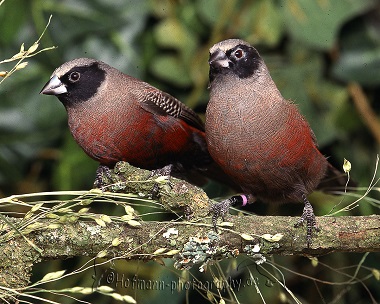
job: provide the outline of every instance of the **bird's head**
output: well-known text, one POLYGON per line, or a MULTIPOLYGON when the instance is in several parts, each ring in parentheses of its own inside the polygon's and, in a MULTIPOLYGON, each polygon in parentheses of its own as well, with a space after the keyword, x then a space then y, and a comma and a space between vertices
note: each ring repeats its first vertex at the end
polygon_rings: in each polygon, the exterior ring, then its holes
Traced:
POLYGON ((95 95, 105 78, 106 74, 105 70, 102 67, 102 63, 93 59, 85 58, 78 58, 65 63, 56 69, 53 73, 49 81, 45 85, 40 92, 40 94, 53 95, 57 96, 62 103, 66 106, 68 106, 88 100, 95 95))
POLYGON ((259 68, 262 60, 257 50, 245 41, 238 39, 229 39, 219 42, 210 48, 210 56, 209 60, 210 70, 209 75, 211 84, 214 79, 219 75, 233 74, 239 78, 247 78, 253 75, 259 68))

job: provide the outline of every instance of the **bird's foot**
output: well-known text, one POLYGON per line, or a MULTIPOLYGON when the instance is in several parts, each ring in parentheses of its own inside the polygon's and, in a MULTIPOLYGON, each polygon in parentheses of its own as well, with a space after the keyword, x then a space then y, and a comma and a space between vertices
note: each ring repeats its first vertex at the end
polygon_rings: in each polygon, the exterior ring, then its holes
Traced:
POLYGON ((306 221, 307 232, 306 236, 307 244, 308 249, 312 243, 313 228, 314 229, 318 232, 320 231, 316 223, 316 218, 312 206, 305 195, 303 195, 303 198, 305 206, 304 207, 302 216, 300 218, 294 226, 296 228, 301 226, 306 221))
MULTIPOLYGON (((165 177, 167 178, 169 182, 169 187, 170 185, 170 179, 172 171, 174 166, 172 164, 168 164, 170 165, 167 165, 162 168, 156 169, 151 171, 151 173, 149 177, 150 178, 157 176, 158 177, 165 177)), ((151 195, 153 199, 158 199, 160 195, 159 193, 160 189, 160 186, 158 182, 156 182, 153 186, 151 195)))
POLYGON ((162 168, 156 169, 151 171, 151 173, 150 177, 157 176, 166 176, 170 177, 173 170, 174 165, 172 164, 168 164, 170 165, 167 165, 162 168))
POLYGON ((240 203, 244 206, 246 205, 248 201, 247 196, 243 195, 236 195, 238 196, 233 196, 230 198, 222 201, 211 206, 209 212, 212 216, 212 223, 215 230, 217 233, 217 226, 216 226, 218 218, 220 218, 220 216, 224 222, 225 220, 225 216, 226 216, 228 212, 230 207, 240 203))
POLYGON ((99 165, 99 166, 96 171, 96 177, 93 186, 95 188, 102 189, 102 191, 105 187, 106 186, 112 183, 112 178, 111 169, 108 167, 104 165, 99 165))

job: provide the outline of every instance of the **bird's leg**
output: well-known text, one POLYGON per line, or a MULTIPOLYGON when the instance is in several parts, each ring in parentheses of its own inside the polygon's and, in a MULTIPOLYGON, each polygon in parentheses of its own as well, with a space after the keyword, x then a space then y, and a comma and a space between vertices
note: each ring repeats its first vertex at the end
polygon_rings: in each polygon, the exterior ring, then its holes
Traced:
POLYGON ((216 226, 218 218, 221 217, 223 221, 225 221, 225 217, 228 212, 230 207, 240 203, 244 206, 247 204, 248 200, 246 195, 236 195, 238 196, 233 196, 230 198, 222 201, 218 203, 212 205, 210 208, 209 214, 212 214, 212 223, 215 230, 217 233, 217 226, 216 226))
POLYGON ((95 188, 103 189, 105 186, 112 183, 112 178, 111 169, 107 166, 103 165, 99 165, 99 166, 96 171, 96 177, 93 186, 95 188))
POLYGON ((303 194, 302 197, 304 201, 305 206, 304 207, 302 216, 300 218, 294 226, 296 228, 300 226, 306 221, 307 233, 306 237, 307 243, 308 248, 309 248, 312 242, 312 231, 314 228, 317 232, 320 231, 316 223, 316 220, 312 205, 310 203, 307 198, 305 194, 303 194))

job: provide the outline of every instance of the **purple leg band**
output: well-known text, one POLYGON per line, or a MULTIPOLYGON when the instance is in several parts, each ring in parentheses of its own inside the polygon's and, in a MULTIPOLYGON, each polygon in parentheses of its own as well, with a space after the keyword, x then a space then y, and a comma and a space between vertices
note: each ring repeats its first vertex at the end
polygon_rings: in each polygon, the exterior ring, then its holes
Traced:
POLYGON ((243 201, 242 206, 244 207, 248 202, 247 196, 244 195, 240 195, 243 201))

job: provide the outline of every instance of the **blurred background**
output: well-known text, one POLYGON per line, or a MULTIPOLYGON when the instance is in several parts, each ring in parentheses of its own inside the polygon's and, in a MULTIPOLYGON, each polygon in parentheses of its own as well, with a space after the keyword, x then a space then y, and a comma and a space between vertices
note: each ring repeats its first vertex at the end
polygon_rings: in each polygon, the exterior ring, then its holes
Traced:
MULTIPOLYGON (((208 49, 216 42, 229 38, 241 38, 253 44, 261 54, 282 94, 296 103, 306 117, 315 133, 322 151, 336 167, 341 168, 344 158, 350 160, 352 167, 351 175, 361 187, 368 188, 374 175, 380 139, 380 4, 374 0, 351 1, 266 0, 249 1, 237 0, 154 1, 136 0, 80 0, 6 0, 0 7, 0 61, 11 57, 18 52, 23 42, 26 49, 38 39, 51 15, 51 23, 41 41, 41 47, 57 46, 56 49, 41 53, 30 59, 27 67, 17 72, 0 84, 0 197, 21 193, 62 190, 86 190, 92 187, 97 163, 86 156, 70 136, 64 107, 55 97, 39 95, 39 91, 48 80, 54 69, 66 61, 79 57, 89 57, 101 60, 128 74, 141 79, 178 98, 203 116, 208 102, 208 49)), ((362 284, 342 284, 341 268, 352 276, 363 254, 331 254, 320 259, 335 269, 314 267, 306 257, 275 257, 275 262, 297 272, 306 273, 311 277, 329 277, 336 285, 307 280, 295 274, 284 273, 288 288, 305 303, 375 303, 375 298, 380 302, 379 281, 372 276, 362 284)), ((144 300, 148 293, 144 290, 133 290, 140 303, 185 303, 186 297, 192 301, 205 299, 201 292, 167 294, 158 291, 144 300)), ((173 270, 168 260, 169 266, 163 267, 155 263, 124 262, 117 271, 144 275, 170 278, 173 270)), ((278 286, 270 287, 265 279, 259 287, 268 303, 293 303, 288 294, 278 286)), ((368 215, 379 212, 379 195, 372 192, 356 209, 341 215, 368 215)), ((317 194, 313 204, 317 215, 327 214, 341 198, 331 198, 331 202, 322 201, 317 194)), ((236 292, 241 303, 260 303, 261 299, 252 286, 236 292)), ((360 269, 358 277, 369 275, 373 267, 378 267, 379 254, 370 254, 360 269)), ((225 270, 245 262, 241 256, 237 262, 225 261, 221 267, 225 270)), ((12 69, 14 63, 0 64, 0 71, 12 69)), ((264 214, 278 214, 278 210, 266 209, 264 214)), ((241 271, 238 276, 249 278, 249 271, 241 271)), ((289 215, 290 211, 283 207, 282 213, 289 215)), ((212 276, 206 272, 203 276, 212 280, 212 276)), ((300 214, 301 206, 296 208, 295 214, 300 214)), ((199 271, 195 269, 196 276, 202 280, 199 271)), ((129 293, 121 288, 120 294, 129 293)), ((104 303, 113 301, 106 297, 104 303)))

